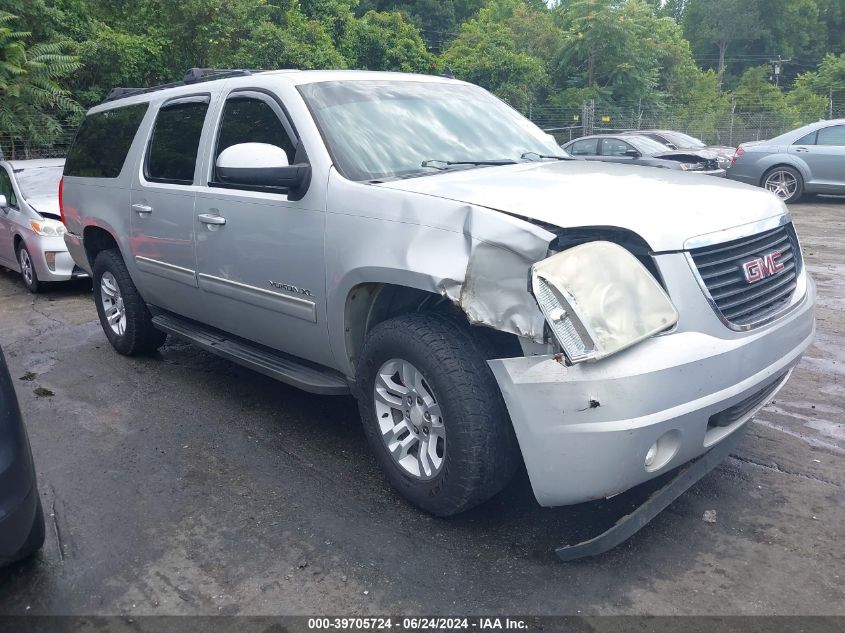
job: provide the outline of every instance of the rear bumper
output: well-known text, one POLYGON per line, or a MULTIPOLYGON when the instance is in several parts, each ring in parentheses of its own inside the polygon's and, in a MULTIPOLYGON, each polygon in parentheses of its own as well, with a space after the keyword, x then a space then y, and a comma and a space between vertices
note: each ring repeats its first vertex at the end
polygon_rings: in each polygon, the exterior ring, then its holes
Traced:
POLYGON ((86 272, 91 276, 92 272, 83 243, 82 237, 67 231, 64 235, 64 243, 70 256, 77 266, 86 272))
POLYGON ((671 333, 651 339, 602 361, 567 367, 550 356, 524 357, 489 361, 508 408, 537 500, 544 506, 567 505, 613 496, 700 456, 743 427, 756 411, 770 401, 813 339, 815 288, 810 280, 804 299, 792 312, 772 324, 731 339, 693 331, 671 333), (736 416, 716 427, 710 418, 733 408, 736 416), (656 442, 658 451, 651 465, 646 467, 646 455, 656 442))

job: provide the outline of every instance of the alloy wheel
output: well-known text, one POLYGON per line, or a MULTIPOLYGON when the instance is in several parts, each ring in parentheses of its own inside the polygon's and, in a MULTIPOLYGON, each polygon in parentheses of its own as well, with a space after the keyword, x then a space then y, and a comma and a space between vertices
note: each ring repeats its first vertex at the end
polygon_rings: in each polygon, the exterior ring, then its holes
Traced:
POLYGON ((26 248, 21 248, 19 251, 19 260, 22 276, 27 286, 31 286, 33 284, 34 274, 33 264, 26 248))
POLYGON ((798 187, 798 180, 792 173, 784 170, 777 170, 769 174, 765 183, 765 188, 779 197, 783 200, 788 200, 794 195, 798 187))
POLYGON ((446 435, 441 410, 431 386, 416 367, 408 361, 394 358, 387 361, 381 366, 376 376, 374 387, 375 408, 383 441, 392 459, 406 474, 421 480, 431 480, 439 474, 444 464, 446 435))
POLYGON ((112 273, 107 271, 102 275, 100 287, 101 293, 101 299, 106 319, 113 332, 119 336, 121 336, 125 333, 127 320, 123 298, 115 277, 112 273))

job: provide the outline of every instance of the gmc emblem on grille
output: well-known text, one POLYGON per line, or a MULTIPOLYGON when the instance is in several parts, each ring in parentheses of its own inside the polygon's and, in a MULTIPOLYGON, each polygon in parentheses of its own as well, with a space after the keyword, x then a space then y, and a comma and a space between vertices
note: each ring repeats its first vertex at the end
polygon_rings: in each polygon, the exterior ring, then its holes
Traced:
POLYGON ((743 263, 742 268, 746 279, 748 283, 753 283, 775 274, 784 269, 785 265, 777 260, 783 255, 780 251, 774 251, 760 258, 756 258, 743 263))

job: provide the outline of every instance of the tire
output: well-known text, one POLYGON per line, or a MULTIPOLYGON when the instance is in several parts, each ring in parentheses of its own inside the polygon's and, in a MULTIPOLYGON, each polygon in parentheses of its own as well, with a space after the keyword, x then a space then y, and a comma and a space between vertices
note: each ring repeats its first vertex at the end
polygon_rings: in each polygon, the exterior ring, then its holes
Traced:
POLYGON ((770 169, 763 177, 761 186, 778 196, 786 203, 794 203, 801 199, 804 191, 804 185, 803 178, 797 170, 789 166, 781 165, 770 169))
POLYGON ((33 259, 25 243, 21 242, 16 253, 21 272, 21 276, 25 287, 32 293, 39 293, 44 287, 43 282, 39 281, 35 268, 33 259))
POLYGON ((436 314, 412 314, 391 319, 376 326, 367 337, 358 364, 358 402, 366 437, 387 479, 411 503, 435 515, 448 516, 465 511, 489 499, 508 483, 520 463, 518 447, 505 405, 480 343, 475 341, 467 327, 445 316, 436 314), (401 374, 417 376, 406 381, 416 383, 412 405, 396 395, 406 388, 401 374), (392 456, 388 443, 395 449, 399 457, 392 456), (406 454, 401 445, 410 441, 406 454), (377 396, 377 381, 383 397, 377 396))
POLYGON ((38 498, 35 517, 30 531, 25 542, 18 551, 12 558, 12 561, 19 561, 28 558, 40 550, 44 543, 45 539, 45 523, 43 510, 40 498, 38 498))
POLYGON ((134 284, 118 249, 102 250, 96 257, 93 268, 93 293, 98 315, 103 329, 110 343, 118 353, 129 356, 151 354, 163 344, 167 335, 152 325, 152 316, 134 284), (115 324, 109 322, 111 317, 115 324))

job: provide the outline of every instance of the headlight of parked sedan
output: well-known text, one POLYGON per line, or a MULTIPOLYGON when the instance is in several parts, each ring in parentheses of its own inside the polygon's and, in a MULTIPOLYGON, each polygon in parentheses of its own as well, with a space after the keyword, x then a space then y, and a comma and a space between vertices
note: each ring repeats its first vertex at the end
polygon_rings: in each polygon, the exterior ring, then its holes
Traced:
POLYGON ((682 170, 689 171, 697 171, 704 170, 705 166, 701 163, 682 163, 684 162, 678 164, 682 170))
POLYGON ((619 245, 605 241, 594 241, 574 247, 534 264, 531 270, 532 291, 546 320, 569 360, 574 363, 604 358, 671 327, 678 321, 678 313, 665 291, 643 265, 628 251, 619 245))
POLYGON ((50 219, 44 219, 42 220, 31 220, 30 223, 31 228, 37 233, 42 236, 62 236, 66 231, 65 227, 61 222, 50 219))

